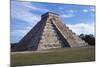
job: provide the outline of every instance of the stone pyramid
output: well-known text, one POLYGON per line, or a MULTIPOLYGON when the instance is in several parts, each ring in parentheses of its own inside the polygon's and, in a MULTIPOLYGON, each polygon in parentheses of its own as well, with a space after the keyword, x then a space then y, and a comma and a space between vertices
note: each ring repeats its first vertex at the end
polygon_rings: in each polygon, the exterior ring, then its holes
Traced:
POLYGON ((76 35, 76 34, 71 31, 73 30, 71 30, 65 25, 61 22, 58 14, 50 12, 49 12, 45 13, 45 14, 41 16, 41 20, 30 30, 30 33, 29 31, 18 44, 15 48, 17 48, 15 49, 19 51, 30 50, 40 50, 47 49, 56 48, 71 47, 71 48, 76 47, 80 47, 88 45, 88 44, 83 41, 82 39, 77 36, 76 35))

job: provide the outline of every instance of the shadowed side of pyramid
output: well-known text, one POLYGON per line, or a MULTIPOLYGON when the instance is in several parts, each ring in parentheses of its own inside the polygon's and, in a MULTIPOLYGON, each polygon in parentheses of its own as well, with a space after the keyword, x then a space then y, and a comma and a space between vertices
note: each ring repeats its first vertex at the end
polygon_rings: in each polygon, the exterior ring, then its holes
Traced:
POLYGON ((48 12, 46 13, 45 14, 41 16, 41 20, 32 28, 30 32, 29 31, 18 44, 15 48, 16 51, 32 50, 40 50, 47 49, 56 48, 71 47, 79 47, 89 45, 86 43, 78 37, 74 34, 76 33, 74 33, 60 21, 59 15, 51 12, 48 12))

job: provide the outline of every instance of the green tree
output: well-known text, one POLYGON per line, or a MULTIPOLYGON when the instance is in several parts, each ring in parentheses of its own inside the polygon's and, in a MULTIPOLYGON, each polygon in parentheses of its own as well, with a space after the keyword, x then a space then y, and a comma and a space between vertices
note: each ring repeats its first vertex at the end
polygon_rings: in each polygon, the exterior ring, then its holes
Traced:
POLYGON ((91 34, 88 35, 82 34, 78 36, 90 45, 95 45, 95 36, 91 34))

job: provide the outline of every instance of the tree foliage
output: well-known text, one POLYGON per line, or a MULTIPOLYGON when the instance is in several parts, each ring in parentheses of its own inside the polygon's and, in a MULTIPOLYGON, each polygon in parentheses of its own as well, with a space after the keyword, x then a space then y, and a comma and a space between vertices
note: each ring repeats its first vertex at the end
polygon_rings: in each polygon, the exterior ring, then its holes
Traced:
POLYGON ((15 47, 17 44, 18 43, 11 43, 11 48, 15 47))
POLYGON ((95 45, 95 36, 91 34, 88 35, 82 34, 78 36, 90 45, 95 45))

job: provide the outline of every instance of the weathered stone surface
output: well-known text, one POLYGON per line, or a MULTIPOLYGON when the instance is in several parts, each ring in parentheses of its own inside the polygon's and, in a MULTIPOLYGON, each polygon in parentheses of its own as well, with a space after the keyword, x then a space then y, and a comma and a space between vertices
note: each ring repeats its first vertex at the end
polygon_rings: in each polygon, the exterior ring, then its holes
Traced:
POLYGON ((46 13, 45 14, 41 16, 41 18, 40 22, 39 22, 35 25, 36 26, 32 28, 30 32, 28 32, 26 36, 21 40, 15 48, 15 49, 20 51, 23 50, 40 50, 47 49, 56 48, 71 47, 79 47, 89 45, 86 43, 81 39, 75 35, 76 34, 71 31, 73 30, 71 30, 62 23, 59 18, 59 15, 54 13, 48 12, 46 13))

